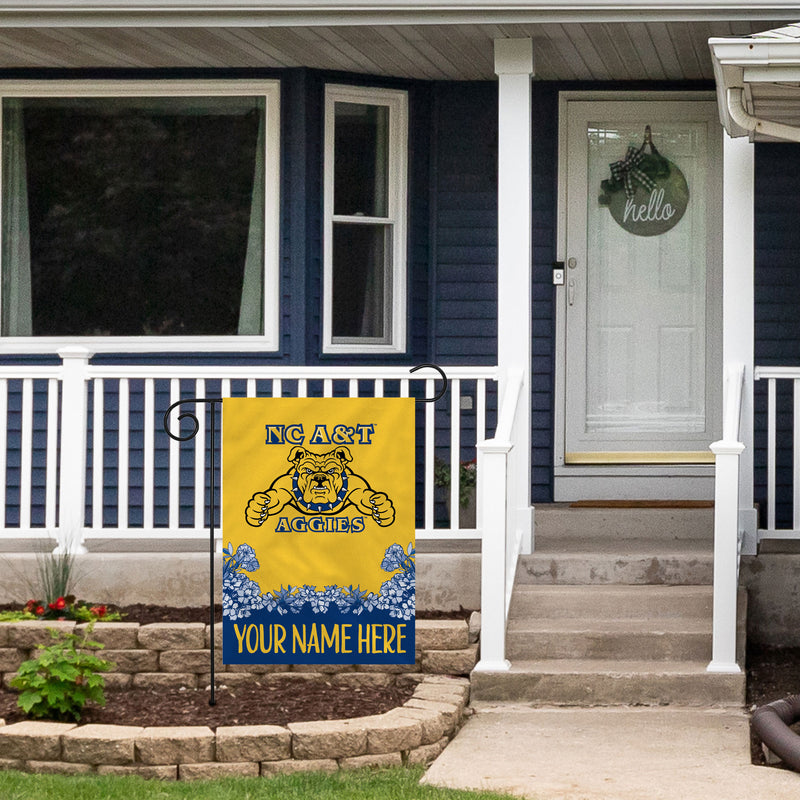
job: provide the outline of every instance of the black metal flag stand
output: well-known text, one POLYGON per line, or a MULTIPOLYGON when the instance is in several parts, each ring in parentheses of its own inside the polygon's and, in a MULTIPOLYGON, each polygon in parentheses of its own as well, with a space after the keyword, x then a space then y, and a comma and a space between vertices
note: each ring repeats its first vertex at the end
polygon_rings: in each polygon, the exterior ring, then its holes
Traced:
MULTIPOLYGON (((215 685, 215 581, 216 521, 216 422, 217 404, 222 404, 222 398, 184 398, 171 404, 164 413, 163 426, 166 433, 174 440, 184 442, 192 440, 199 432, 199 421, 195 412, 186 411, 178 415, 179 424, 184 418, 192 421, 192 429, 183 435, 173 433, 170 429, 170 414, 176 408, 186 403, 210 405, 210 422, 209 426, 210 452, 209 539, 210 577, 209 581, 210 593, 210 692, 209 705, 214 706, 216 702, 215 685)), ((418 398, 416 402, 436 402, 446 393, 449 381, 442 368, 433 364, 422 364, 409 369, 412 373, 424 368, 430 368, 437 371, 442 380, 442 385, 432 398, 418 398)))

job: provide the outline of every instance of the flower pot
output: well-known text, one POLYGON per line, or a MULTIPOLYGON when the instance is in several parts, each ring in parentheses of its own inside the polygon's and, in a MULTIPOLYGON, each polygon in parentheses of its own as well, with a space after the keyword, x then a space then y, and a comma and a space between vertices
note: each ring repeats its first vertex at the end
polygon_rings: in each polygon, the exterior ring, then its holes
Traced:
POLYGON ((476 528, 476 497, 474 492, 471 492, 467 501, 466 505, 459 505, 458 512, 458 517, 450 514, 450 495, 448 491, 445 497, 445 504, 450 520, 451 528, 459 527, 463 529, 472 529, 476 528))

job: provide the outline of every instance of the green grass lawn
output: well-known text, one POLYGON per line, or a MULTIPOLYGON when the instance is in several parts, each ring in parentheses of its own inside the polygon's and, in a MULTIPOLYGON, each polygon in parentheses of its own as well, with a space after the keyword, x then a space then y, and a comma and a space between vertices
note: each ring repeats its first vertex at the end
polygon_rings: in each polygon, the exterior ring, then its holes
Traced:
POLYGON ((498 800, 509 796, 486 792, 471 792, 433 788, 418 785, 423 769, 398 769, 344 771, 330 775, 317 773, 265 778, 247 778, 185 783, 149 781, 133 777, 32 775, 15 772, 0 772, 0 799, 5 800, 498 800))

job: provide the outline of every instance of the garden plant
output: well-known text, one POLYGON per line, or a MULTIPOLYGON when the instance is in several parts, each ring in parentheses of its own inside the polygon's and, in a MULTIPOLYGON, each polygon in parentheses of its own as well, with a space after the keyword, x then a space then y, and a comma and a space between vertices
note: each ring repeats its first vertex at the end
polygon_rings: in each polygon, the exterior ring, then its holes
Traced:
POLYGON ((22 663, 11 683, 11 687, 20 691, 18 706, 31 717, 63 721, 79 721, 85 704, 91 701, 103 706, 105 702, 104 690, 105 682, 101 673, 112 669, 113 663, 98 657, 92 650, 102 649, 103 645, 89 639, 94 623, 90 624, 82 635, 71 633, 63 633, 50 629, 53 644, 47 645, 37 645, 38 656, 22 663))

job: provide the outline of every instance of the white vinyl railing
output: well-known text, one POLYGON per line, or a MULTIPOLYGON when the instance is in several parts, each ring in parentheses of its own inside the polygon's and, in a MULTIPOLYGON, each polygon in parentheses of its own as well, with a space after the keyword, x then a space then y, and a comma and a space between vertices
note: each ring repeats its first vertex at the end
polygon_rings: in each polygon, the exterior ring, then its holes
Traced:
POLYGON ((784 539, 800 539, 800 367, 759 367, 754 370, 755 381, 763 380, 767 383, 766 436, 766 526, 758 531, 759 541, 767 538, 784 539), (778 487, 788 482, 779 478, 779 440, 789 442, 788 448, 791 452, 791 491, 780 492, 778 487), (779 493, 782 500, 791 502, 791 523, 787 519, 779 524, 777 510, 779 493), (791 410, 789 415, 784 414, 784 409, 779 410, 779 395, 783 387, 791 397, 791 410), (779 418, 789 416, 789 425, 779 429, 779 418))
POLYGON ((709 446, 715 455, 714 557, 713 584, 713 630, 712 659, 707 668, 709 672, 739 673, 736 655, 738 574, 741 545, 741 534, 739 528, 739 461, 745 445, 740 441, 740 429, 744 372, 744 364, 732 364, 725 368, 723 398, 723 438, 709 446))
MULTIPOLYGON (((198 434, 190 443, 171 440, 163 430, 163 412, 177 400, 192 397, 380 396, 433 397, 440 380, 433 369, 410 373, 407 367, 336 367, 116 365, 91 364, 88 350, 74 348, 60 351, 60 366, 0 366, 0 471, 0 475, 14 477, 0 485, 0 536, 7 538, 54 538, 61 548, 80 549, 85 542, 114 539, 137 540, 151 548, 154 540, 205 539, 209 520, 208 471, 208 417, 204 408, 197 408, 198 434)), ((497 393, 497 368, 448 366, 449 402, 418 404, 418 457, 422 476, 418 508, 422 523, 417 538, 481 538, 479 528, 460 526, 458 477, 449 482, 450 523, 433 487, 437 453, 449 466, 449 476, 459 476, 460 464, 476 456, 476 445, 490 435, 497 393)))
POLYGON ((476 668, 481 671, 501 671, 509 669, 510 665, 505 656, 505 638, 509 607, 518 557, 522 549, 526 532, 521 524, 521 510, 522 499, 514 496, 518 482, 514 480, 517 461, 520 455, 513 446, 515 426, 523 422, 519 419, 520 395, 523 385, 522 372, 514 371, 509 374, 502 391, 499 417, 495 437, 478 445, 478 475, 479 487, 478 526, 484 532, 482 544, 481 603, 482 624, 481 647, 481 658, 476 668))

